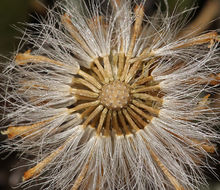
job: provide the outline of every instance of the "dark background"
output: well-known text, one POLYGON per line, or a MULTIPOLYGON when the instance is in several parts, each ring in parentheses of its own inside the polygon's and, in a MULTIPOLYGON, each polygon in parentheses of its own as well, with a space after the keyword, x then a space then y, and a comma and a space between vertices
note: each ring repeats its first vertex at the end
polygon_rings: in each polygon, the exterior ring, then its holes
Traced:
MULTIPOLYGON (((23 35, 15 28, 17 27, 21 28, 25 26, 18 23, 35 22, 39 22, 35 19, 36 15, 46 16, 47 10, 43 7, 52 7, 55 0, 0 0, 0 62, 7 64, 7 57, 10 58, 17 49, 18 44, 20 40, 18 39, 23 35)), ((9 157, 7 153, 0 153, 0 190, 10 190, 19 182, 23 172, 25 169, 11 170, 19 165, 18 160, 16 153, 9 155, 9 157)), ((199 14, 203 8, 206 8, 206 4, 208 0, 196 0, 194 1, 190 0, 186 0, 182 3, 181 8, 189 7, 193 2, 197 2, 198 8, 194 15, 190 17, 194 18, 199 15, 199 14)), ((201 186, 201 190, 220 190, 220 184, 217 179, 217 178, 207 171, 207 177, 211 187, 203 189, 201 186)), ((220 11, 216 16, 215 21, 210 24, 208 29, 220 29, 220 11)), ((177 0, 168 0, 171 10, 173 9, 177 0)), ((153 11, 153 0, 149 0, 149 7, 147 8, 149 11, 153 11)), ((5 137, 0 134, 0 147, 3 142, 5 137)), ((220 173, 220 168, 218 165, 215 172, 218 176, 220 173)), ((81 0, 71 0, 77 3, 81 0)), ((216 156, 216 159, 219 160, 220 156, 216 156)), ((20 187, 15 189, 20 190, 20 187)), ((209 14, 209 12, 206 13, 209 14)))

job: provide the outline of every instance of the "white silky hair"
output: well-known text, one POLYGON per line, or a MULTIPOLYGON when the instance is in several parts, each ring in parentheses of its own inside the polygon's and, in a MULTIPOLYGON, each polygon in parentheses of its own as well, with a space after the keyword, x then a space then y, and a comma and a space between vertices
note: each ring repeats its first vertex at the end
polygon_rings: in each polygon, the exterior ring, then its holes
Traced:
MULTIPOLYGON (((154 16, 146 16, 144 22, 146 23, 134 46, 133 56, 140 56, 141 52, 148 47, 149 51, 153 50, 156 55, 163 56, 152 72, 155 81, 160 83, 161 90, 165 92, 164 101, 159 116, 154 118, 144 129, 132 135, 107 137, 95 135, 94 129, 89 127, 85 129, 81 126, 82 119, 78 113, 68 114, 67 107, 75 103, 77 98, 70 93, 73 78, 77 73, 80 67, 90 68, 93 59, 110 54, 114 51, 120 54, 121 39, 123 39, 123 52, 127 54, 131 39, 132 27, 135 18, 129 0, 122 0, 120 8, 115 1, 115 12, 106 13, 107 31, 106 35, 100 20, 95 25, 96 31, 95 33, 88 27, 89 23, 86 17, 92 18, 99 15, 100 4, 98 3, 85 13, 79 12, 72 3, 68 2, 56 4, 62 10, 58 13, 55 8, 49 11, 48 20, 44 20, 39 24, 30 24, 29 27, 36 30, 39 34, 34 34, 26 29, 23 39, 24 43, 33 44, 32 55, 44 55, 51 59, 62 62, 63 66, 56 65, 45 62, 36 64, 16 65, 13 59, 9 64, 3 74, 7 80, 6 85, 8 90, 3 98, 10 106, 3 106, 5 113, 10 113, 3 116, 3 122, 10 119, 11 123, 5 125, 3 129, 13 125, 18 125, 32 124, 55 117, 55 119, 39 126, 37 131, 5 145, 5 148, 36 156, 35 160, 30 160, 30 166, 34 166, 64 143, 65 147, 43 170, 38 177, 43 189, 71 189, 73 182, 87 163, 89 164, 86 174, 79 188, 81 190, 88 188, 92 190, 100 189, 113 190, 130 190, 134 189, 141 190, 147 189, 162 190, 175 189, 152 157, 151 151, 155 152, 159 159, 168 170, 185 188, 194 190, 199 189, 199 185, 206 183, 200 165, 195 163, 194 158, 209 169, 209 167, 201 157, 207 158, 211 156, 202 148, 193 147, 193 143, 188 139, 205 139, 210 143, 219 140, 219 135, 210 127, 219 124, 218 115, 219 108, 204 107, 199 111, 194 109, 202 99, 201 94, 214 91, 219 95, 219 90, 209 87, 210 75, 220 73, 219 43, 207 49, 207 44, 200 46, 174 49, 179 43, 183 43, 185 39, 175 40, 174 36, 179 30, 176 19, 181 20, 181 14, 169 16, 159 9, 154 16), (64 12, 71 16, 72 23, 89 48, 92 55, 88 55, 78 42, 71 38, 60 22, 60 16, 64 12), (206 86, 195 83, 187 85, 187 82, 196 78, 201 78, 208 81, 206 86), (171 69, 182 61, 188 63, 169 73, 171 69), (27 85, 31 83, 33 87, 25 88, 20 83, 24 78, 27 85), (30 103, 26 100, 36 96, 30 103), (47 102, 39 106, 34 106, 43 102, 47 102), (179 136, 181 140, 172 134, 179 136)), ((24 187, 29 188, 34 184, 31 179, 24 183, 24 187)))

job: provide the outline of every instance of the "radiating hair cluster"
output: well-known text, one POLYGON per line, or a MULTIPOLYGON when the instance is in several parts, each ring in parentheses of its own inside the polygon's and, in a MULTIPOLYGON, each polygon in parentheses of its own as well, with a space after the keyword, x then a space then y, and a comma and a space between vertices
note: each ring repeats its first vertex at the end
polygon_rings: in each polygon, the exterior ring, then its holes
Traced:
POLYGON ((158 9, 153 15, 146 15, 144 0, 131 4, 130 0, 105 0, 105 7, 103 12, 102 4, 91 1, 90 6, 84 6, 83 10, 77 9, 74 4, 65 2, 58 4, 56 8, 49 11, 48 19, 43 21, 39 24, 30 24, 32 31, 26 30, 23 40, 27 44, 31 44, 32 48, 24 52, 19 49, 15 56, 7 66, 3 74, 6 80, 2 83, 6 88, 4 96, 4 124, 2 134, 9 136, 4 148, 15 151, 19 151, 36 159, 28 160, 29 168, 23 175, 23 185, 30 188, 36 179, 43 189, 82 190, 143 190, 147 189, 158 190, 197 190, 201 184, 205 183, 202 168, 209 167, 206 161, 216 150, 215 143, 220 137, 213 128, 218 125, 219 107, 212 107, 215 95, 219 93, 220 74, 219 37, 216 31, 210 31, 194 37, 179 36, 183 23, 181 16, 186 12, 171 15, 158 9))

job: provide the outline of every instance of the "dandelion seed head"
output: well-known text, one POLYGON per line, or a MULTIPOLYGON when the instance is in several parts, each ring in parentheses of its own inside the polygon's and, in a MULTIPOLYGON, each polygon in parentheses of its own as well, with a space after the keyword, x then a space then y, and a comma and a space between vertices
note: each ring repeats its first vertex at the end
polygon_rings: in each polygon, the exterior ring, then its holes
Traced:
POLYGON ((220 138, 213 128, 219 123, 218 116, 219 108, 212 108, 210 104, 212 93, 220 93, 216 88, 219 84, 219 37, 215 30, 195 37, 178 37, 180 18, 183 13, 169 16, 167 12, 163 13, 160 9, 152 16, 145 15, 145 1, 136 2, 134 8, 129 0, 106 0, 107 5, 106 12, 101 11, 102 4, 91 1, 90 8, 86 7, 81 12, 66 0, 64 4, 56 4, 60 11, 50 10, 48 21, 43 21, 39 25, 31 24, 32 29, 38 30, 38 35, 27 30, 24 37, 25 43, 32 44, 33 48, 25 52, 19 51, 4 72, 7 89, 4 101, 10 105, 3 107, 7 114, 4 119, 9 124, 5 124, 2 133, 8 137, 5 147, 14 151, 19 151, 28 155, 32 155, 36 158, 29 161, 30 168, 24 173, 22 185, 30 188, 35 180, 39 182, 43 189, 81 190, 88 189, 95 190, 99 189, 120 190, 139 189, 170 190, 198 189, 200 184, 205 183, 201 168, 207 165, 205 160, 217 150, 213 142, 220 138))
POLYGON ((100 94, 100 103, 104 105, 109 108, 113 109, 122 108, 128 104, 129 100, 129 88, 123 83, 118 81, 114 81, 114 82, 104 86, 100 94))

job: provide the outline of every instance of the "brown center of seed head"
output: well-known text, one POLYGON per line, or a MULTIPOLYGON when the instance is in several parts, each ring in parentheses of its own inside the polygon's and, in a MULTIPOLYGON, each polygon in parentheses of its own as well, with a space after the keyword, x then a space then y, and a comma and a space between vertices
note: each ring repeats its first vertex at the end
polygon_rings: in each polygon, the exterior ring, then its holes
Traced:
POLYGON ((123 82, 117 81, 115 81, 111 83, 103 86, 102 91, 100 95, 100 100, 102 104, 110 109, 118 109, 122 108, 128 104, 130 96, 129 93, 129 87, 123 82))

